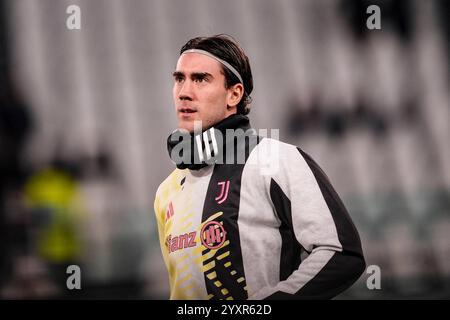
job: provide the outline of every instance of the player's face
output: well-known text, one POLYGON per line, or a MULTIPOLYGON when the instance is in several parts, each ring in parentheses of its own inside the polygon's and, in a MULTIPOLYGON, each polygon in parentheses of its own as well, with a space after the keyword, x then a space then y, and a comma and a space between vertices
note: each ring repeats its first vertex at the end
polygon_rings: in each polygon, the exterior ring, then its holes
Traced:
POLYGON ((187 53, 180 56, 177 63, 176 70, 173 75, 174 79, 173 96, 178 122, 178 127, 193 132, 194 130, 194 121, 202 121, 202 128, 203 130, 208 128, 232 114, 236 112, 235 108, 228 109, 227 106, 230 95, 229 91, 225 87, 225 77, 223 73, 219 62, 205 55, 196 53, 187 53))

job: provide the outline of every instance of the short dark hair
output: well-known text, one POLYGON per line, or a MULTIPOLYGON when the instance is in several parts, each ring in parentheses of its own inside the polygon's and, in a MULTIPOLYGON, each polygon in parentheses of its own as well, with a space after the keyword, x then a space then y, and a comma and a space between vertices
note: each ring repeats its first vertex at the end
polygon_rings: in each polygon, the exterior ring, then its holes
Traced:
MULTIPOLYGON (((227 62, 237 70, 241 76, 243 81, 244 91, 243 97, 237 106, 237 113, 247 115, 250 111, 250 107, 248 106, 251 102, 251 98, 250 95, 253 89, 253 79, 249 60, 244 51, 236 41, 231 36, 222 34, 206 37, 197 37, 190 40, 181 48, 180 55, 185 51, 191 49, 197 49, 204 50, 227 62)), ((240 82, 239 80, 229 69, 222 65, 222 69, 226 80, 225 87, 228 88, 240 82)))

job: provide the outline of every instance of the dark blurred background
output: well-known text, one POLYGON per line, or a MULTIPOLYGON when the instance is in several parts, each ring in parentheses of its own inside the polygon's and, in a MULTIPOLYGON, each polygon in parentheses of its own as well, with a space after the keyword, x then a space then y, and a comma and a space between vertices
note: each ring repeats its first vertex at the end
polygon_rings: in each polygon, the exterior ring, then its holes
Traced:
POLYGON ((369 290, 366 285, 368 274, 364 274, 353 287, 340 295, 339 299, 450 298, 450 119, 449 0, 226 0, 95 0, 0 0, 0 299, 105 298, 164 299, 168 297, 168 279, 160 252, 153 208, 154 195, 159 184, 173 168, 166 151, 165 139, 176 126, 174 107, 171 98, 172 74, 181 46, 189 39, 199 35, 230 34, 240 42, 250 58, 254 77, 253 107, 250 117, 254 128, 280 128, 280 139, 297 145, 313 156, 327 173, 347 207, 360 232, 368 265, 378 265, 381 271, 381 290, 369 290), (72 264, 80 265, 82 290, 66 289, 66 267, 72 264), (81 30, 68 30, 66 8, 73 3, 81 8, 81 30), (368 30, 366 8, 373 3, 381 8, 381 30, 368 30))

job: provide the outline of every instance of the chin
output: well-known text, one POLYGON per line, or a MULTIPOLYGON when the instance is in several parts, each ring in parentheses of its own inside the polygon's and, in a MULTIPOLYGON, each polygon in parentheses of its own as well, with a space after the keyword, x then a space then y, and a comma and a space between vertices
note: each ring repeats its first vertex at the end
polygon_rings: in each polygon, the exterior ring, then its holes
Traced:
POLYGON ((194 130, 194 121, 180 121, 178 124, 178 128, 181 130, 186 130, 190 132, 191 134, 194 130))
POLYGON ((208 122, 198 119, 194 119, 196 120, 183 121, 179 121, 178 126, 179 129, 183 129, 187 130, 192 133, 194 131, 194 127, 195 121, 202 121, 202 126, 200 130, 203 131, 206 127, 207 129, 206 123, 208 122))

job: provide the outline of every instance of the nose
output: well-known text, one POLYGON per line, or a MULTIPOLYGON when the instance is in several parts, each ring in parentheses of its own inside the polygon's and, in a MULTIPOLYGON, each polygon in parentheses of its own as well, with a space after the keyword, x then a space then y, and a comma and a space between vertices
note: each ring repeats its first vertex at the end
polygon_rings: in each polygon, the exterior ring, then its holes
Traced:
POLYGON ((187 100, 192 101, 193 97, 192 86, 192 81, 191 81, 188 79, 186 79, 183 83, 178 93, 178 98, 181 100, 187 100))

